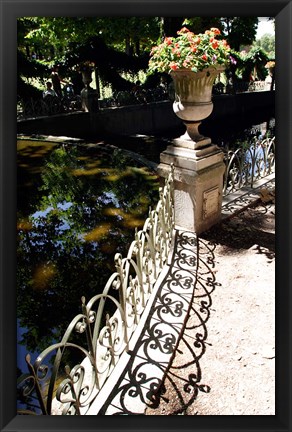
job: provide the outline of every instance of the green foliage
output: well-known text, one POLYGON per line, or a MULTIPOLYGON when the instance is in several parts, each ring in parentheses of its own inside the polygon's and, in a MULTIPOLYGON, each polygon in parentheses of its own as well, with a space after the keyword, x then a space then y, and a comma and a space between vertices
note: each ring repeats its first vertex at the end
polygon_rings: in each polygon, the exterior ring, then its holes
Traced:
POLYGON ((268 57, 265 51, 264 51, 259 47, 252 47, 248 53, 242 57, 242 78, 248 82, 251 72, 256 73, 256 78, 259 80, 264 80, 268 73, 265 66, 269 58, 268 57))
POLYGON ((191 17, 185 19, 182 25, 186 25, 189 29, 195 33, 202 33, 206 30, 213 27, 218 28, 222 33, 223 27, 221 21, 221 19, 217 17, 191 17))
POLYGON ((19 49, 17 51, 17 67, 18 65, 17 74, 17 95, 22 98, 26 98, 30 97, 35 98, 42 98, 42 92, 40 91, 34 86, 26 82, 23 78, 36 78, 40 77, 44 78, 48 73, 48 68, 41 63, 33 59, 28 59, 24 52, 19 49))
POLYGON ((218 28, 226 39, 233 50, 239 51, 241 45, 250 45, 255 40, 258 21, 258 17, 250 17, 194 17, 185 19, 184 24, 188 26, 194 33, 203 32, 209 28, 214 27, 218 28))
POLYGON ((266 53, 270 60, 271 59, 275 59, 275 36, 270 34, 264 34, 261 38, 255 41, 253 45, 260 48, 266 53))
MULTIPOLYGON (((90 60, 94 62, 98 71, 99 78, 104 85, 112 84, 113 90, 125 90, 132 87, 132 83, 123 77, 125 72, 136 74, 140 71, 147 68, 148 58, 147 52, 150 44, 154 43, 158 38, 160 33, 160 19, 156 17, 118 17, 114 18, 106 17, 32 17, 18 19, 18 46, 20 51, 27 56, 27 62, 31 63, 31 56, 34 52, 37 57, 51 67, 54 62, 61 65, 60 72, 63 77, 70 77, 70 68, 82 61, 90 60)), ((18 73, 23 74, 21 64, 18 73)), ((32 65, 27 71, 32 71, 32 65)))
POLYGON ((236 51, 240 50, 241 46, 250 45, 252 44, 256 37, 257 28, 258 24, 258 17, 250 17, 221 17, 221 23, 223 27, 223 34, 227 39, 232 49, 236 51))
MULTIPOLYGON (((26 57, 28 63, 32 63, 32 56, 36 56, 38 64, 43 63, 49 68, 55 63, 59 63, 61 76, 70 78, 72 71, 72 67, 80 61, 89 60, 95 62, 100 81, 104 86, 111 85, 113 90, 127 90, 131 87, 137 73, 142 70, 146 71, 151 47, 160 42, 163 36, 176 36, 176 32, 182 27, 183 22, 195 33, 204 32, 207 28, 214 27, 219 28, 233 50, 239 51, 241 45, 251 44, 255 39, 258 17, 104 17, 20 17, 18 21, 18 48, 22 55, 26 57), (126 73, 132 74, 133 80, 124 78, 126 73)), ((33 77, 36 71, 36 64, 25 65, 19 62, 19 92, 21 96, 35 96, 35 91, 24 83, 22 77, 26 76, 33 77)), ((42 72, 38 69, 38 76, 42 76, 42 72)))
POLYGON ((79 44, 75 43, 70 43, 68 54, 65 56, 64 63, 65 68, 69 69, 79 65, 83 61, 88 60, 94 62, 100 79, 104 85, 111 84, 114 90, 120 90, 129 89, 132 87, 132 83, 124 77, 125 72, 131 73, 135 76, 139 71, 147 68, 148 61, 148 57, 140 56, 141 57, 130 56, 123 52, 118 51, 106 45, 102 38, 97 36, 88 39, 86 43, 79 44))

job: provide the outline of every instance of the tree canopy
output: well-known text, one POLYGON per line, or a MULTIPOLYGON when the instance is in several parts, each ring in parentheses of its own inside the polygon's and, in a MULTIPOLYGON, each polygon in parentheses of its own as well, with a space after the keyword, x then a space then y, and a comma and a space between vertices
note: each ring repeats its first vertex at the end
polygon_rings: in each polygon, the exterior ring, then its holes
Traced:
POLYGON ((20 17, 18 21, 18 55, 20 60, 18 67, 18 93, 24 95, 30 92, 35 93, 23 79, 29 77, 49 77, 49 70, 55 62, 64 66, 63 75, 71 72, 73 66, 84 60, 94 61, 97 69, 99 78, 106 84, 111 84, 114 90, 123 90, 129 88, 131 84, 124 73, 136 74, 139 70, 147 70, 149 55, 152 47, 161 41, 162 37, 174 35, 184 24, 197 34, 211 27, 218 27, 234 51, 238 51, 242 45, 251 45, 255 38, 258 21, 258 17, 113 17, 20 17))

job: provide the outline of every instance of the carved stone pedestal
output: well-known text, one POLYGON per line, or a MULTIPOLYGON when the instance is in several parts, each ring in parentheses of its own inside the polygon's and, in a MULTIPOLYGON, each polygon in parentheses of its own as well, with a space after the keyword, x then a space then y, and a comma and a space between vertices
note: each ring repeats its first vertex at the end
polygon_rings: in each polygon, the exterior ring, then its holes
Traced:
POLYGON ((208 229, 213 225, 220 221, 221 215, 222 197, 223 177, 225 166, 223 161, 224 153, 215 145, 210 143, 211 139, 207 138, 205 143, 202 143, 198 149, 194 149, 195 145, 194 141, 179 138, 160 155, 160 163, 158 167, 158 174, 163 177, 167 177, 172 163, 174 164, 174 189, 175 223, 176 227, 188 230, 199 234, 208 229))

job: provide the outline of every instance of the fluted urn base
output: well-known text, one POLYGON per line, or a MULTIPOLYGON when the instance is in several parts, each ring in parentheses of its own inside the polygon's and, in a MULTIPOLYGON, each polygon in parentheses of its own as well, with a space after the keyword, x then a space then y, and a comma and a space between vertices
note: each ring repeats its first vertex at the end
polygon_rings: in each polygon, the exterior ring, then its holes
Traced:
POLYGON ((186 127, 186 132, 178 138, 174 139, 173 141, 174 145, 181 147, 193 149, 200 149, 206 146, 207 145, 211 144, 211 138, 205 136, 201 134, 200 133, 198 129, 201 123, 202 122, 189 122, 185 121, 184 123, 186 127))
POLYGON ((175 91, 175 100, 173 104, 173 109, 176 115, 182 120, 186 127, 186 133, 178 139, 176 145, 183 144, 184 141, 193 142, 193 148, 200 148, 206 145, 206 140, 212 141, 209 138, 205 137, 199 132, 199 128, 201 121, 208 117, 213 112, 212 94, 212 90, 214 82, 219 73, 223 71, 223 67, 215 66, 196 73, 187 69, 182 69, 171 72, 171 75, 174 83, 175 91))

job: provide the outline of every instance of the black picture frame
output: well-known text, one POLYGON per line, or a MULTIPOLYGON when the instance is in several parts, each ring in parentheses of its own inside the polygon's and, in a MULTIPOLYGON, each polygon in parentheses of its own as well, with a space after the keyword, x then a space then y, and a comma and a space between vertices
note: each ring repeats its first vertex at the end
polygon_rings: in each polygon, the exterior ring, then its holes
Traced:
POLYGON ((291 304, 291 274, 290 269, 291 249, 291 231, 289 223, 291 219, 291 87, 291 52, 292 30, 291 26, 292 10, 291 0, 225 0, 221 1, 211 0, 153 1, 127 0, 82 1, 76 0, 28 1, 0 0, 1 56, 1 108, 0 112, 1 150, 0 158, 1 216, 0 234, 1 242, 1 261, 0 265, 1 285, 1 353, 0 424, 2 432, 25 431, 124 431, 200 431, 291 431, 291 321, 290 316, 291 304), (277 147, 276 171, 277 175, 276 190, 277 203, 276 218, 276 353, 276 416, 191 416, 143 416, 143 420, 137 416, 111 416, 66 417, 58 416, 16 416, 16 312, 15 308, 16 228, 16 61, 17 34, 16 29, 16 18, 23 16, 140 16, 182 16, 276 16, 276 125, 277 147))

